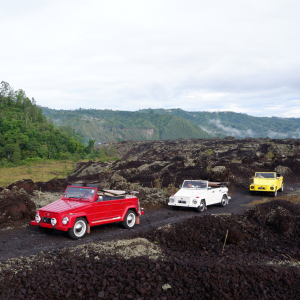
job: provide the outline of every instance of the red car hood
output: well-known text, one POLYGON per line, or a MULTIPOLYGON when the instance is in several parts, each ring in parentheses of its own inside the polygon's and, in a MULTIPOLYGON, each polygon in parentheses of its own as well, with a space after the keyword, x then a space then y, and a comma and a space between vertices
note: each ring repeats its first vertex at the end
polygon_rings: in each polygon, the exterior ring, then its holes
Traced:
POLYGON ((60 199, 40 209, 41 211, 45 211, 49 212, 58 213, 66 212, 67 211, 72 210, 86 206, 91 204, 91 202, 83 201, 66 200, 62 200, 60 199))

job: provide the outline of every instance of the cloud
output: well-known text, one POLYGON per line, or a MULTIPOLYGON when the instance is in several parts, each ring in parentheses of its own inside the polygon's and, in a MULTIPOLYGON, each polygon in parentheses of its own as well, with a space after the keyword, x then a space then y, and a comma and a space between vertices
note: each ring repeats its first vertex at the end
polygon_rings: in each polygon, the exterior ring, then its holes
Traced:
POLYGON ((240 2, 215 0, 207 2, 192 0, 161 0, 143 1, 133 0, 123 1, 119 0, 105 1, 54 0, 50 2, 29 0, 25 2, 20 0, 5 1, 1 0, 0 25, 2 29, 1 64, 0 77, 15 89, 23 89, 29 97, 34 97, 39 105, 60 109, 88 108, 128 110, 136 110, 144 108, 170 108, 177 107, 191 111, 223 111, 228 110, 262 116, 300 117, 299 105, 300 97, 300 48, 298 11, 300 7, 299 1, 244 1, 240 2))
MULTIPOLYGON (((223 125, 219 119, 211 119, 209 122, 215 126, 223 131, 225 135, 229 136, 233 136, 243 138, 250 137, 257 138, 261 136, 256 132, 251 129, 244 130, 240 130, 232 127, 223 125)), ((273 139, 290 138, 299 139, 300 137, 300 128, 299 128, 294 131, 278 132, 272 131, 274 130, 268 130, 265 136, 266 136, 273 139)), ((202 129, 209 133, 214 133, 214 130, 201 126, 202 129)))
POLYGON ((222 129, 225 133, 225 134, 229 136, 246 137, 256 137, 256 133, 251 129, 243 130, 239 130, 229 126, 226 126, 222 125, 220 120, 212 119, 209 122, 216 126, 218 128, 222 129))

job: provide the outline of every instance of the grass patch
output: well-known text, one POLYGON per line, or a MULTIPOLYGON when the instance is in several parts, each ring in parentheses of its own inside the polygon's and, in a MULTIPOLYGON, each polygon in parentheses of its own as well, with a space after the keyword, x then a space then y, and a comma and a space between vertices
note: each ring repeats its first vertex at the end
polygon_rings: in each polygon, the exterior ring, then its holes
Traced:
POLYGON ((249 203, 245 204, 242 205, 245 206, 249 207, 254 206, 265 203, 269 202, 275 199, 273 198, 264 198, 261 200, 255 200, 249 203))
POLYGON ((0 183, 0 187, 6 187, 12 183, 24 179, 31 179, 35 182, 46 182, 52 179, 57 178, 62 178, 66 177, 74 172, 75 162, 72 160, 67 160, 65 161, 50 161, 39 163, 33 163, 30 165, 22 166, 7 168, 1 168, 0 183))
POLYGON ((300 204, 300 196, 297 196, 293 195, 291 196, 287 196, 279 198, 285 200, 286 200, 295 204, 300 204))
POLYGON ((295 204, 300 204, 300 196, 296 196, 294 195, 290 196, 286 195, 288 196, 276 197, 264 198, 261 200, 255 200, 247 204, 242 205, 245 206, 250 207, 265 203, 270 202, 276 200, 285 200, 295 204))

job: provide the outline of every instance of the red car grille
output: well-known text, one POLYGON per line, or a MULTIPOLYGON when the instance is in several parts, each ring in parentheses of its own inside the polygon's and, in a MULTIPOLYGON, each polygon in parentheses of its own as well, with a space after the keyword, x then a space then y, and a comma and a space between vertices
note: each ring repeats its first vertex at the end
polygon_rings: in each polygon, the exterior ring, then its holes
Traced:
POLYGON ((42 217, 42 223, 47 223, 51 224, 51 218, 47 217, 42 217))

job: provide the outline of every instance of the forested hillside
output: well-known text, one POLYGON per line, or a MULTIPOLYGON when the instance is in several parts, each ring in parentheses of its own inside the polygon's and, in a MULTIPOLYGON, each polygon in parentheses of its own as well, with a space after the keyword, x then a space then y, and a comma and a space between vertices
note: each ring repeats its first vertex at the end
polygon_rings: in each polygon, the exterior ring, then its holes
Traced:
POLYGON ((29 99, 23 90, 14 91, 8 83, 2 81, 0 87, 0 165, 12 164, 17 165, 22 161, 33 161, 37 159, 67 159, 75 155, 83 156, 91 152, 95 142, 91 140, 87 147, 76 138, 80 137, 69 127, 59 129, 49 122, 43 114, 42 109, 37 107, 34 98, 29 99))
POLYGON ((257 138, 261 137, 276 138, 300 138, 300 118, 258 117, 251 116, 242 113, 226 112, 190 112, 179 109, 146 109, 133 112, 125 111, 100 110, 92 109, 64 110, 55 110, 42 107, 44 114, 56 125, 70 126, 87 139, 92 139, 98 142, 105 142, 125 140, 163 140, 185 138, 204 138, 233 136, 237 138, 243 138, 250 137, 257 138))
MULTIPOLYGON (((278 138, 300 138, 300 118, 290 118, 268 117, 256 117, 241 113, 229 112, 190 112, 179 109, 155 109, 154 111, 156 114, 177 116, 189 121, 199 126, 204 130, 208 132, 213 136, 223 137, 228 136, 233 136, 237 138, 243 138, 250 137, 257 138, 261 137, 278 138)), ((139 110, 147 115, 151 109, 139 110)))
POLYGON ((199 126, 179 117, 172 115, 164 115, 158 114, 151 110, 148 113, 138 112, 103 110, 89 109, 67 110, 55 110, 43 107, 43 111, 47 118, 53 122, 56 126, 71 126, 77 132, 89 139, 95 140, 98 142, 103 142, 127 140, 161 140, 185 138, 185 139, 194 138, 210 138, 209 134, 202 130, 199 126))

